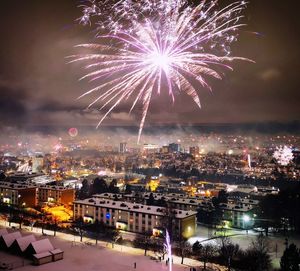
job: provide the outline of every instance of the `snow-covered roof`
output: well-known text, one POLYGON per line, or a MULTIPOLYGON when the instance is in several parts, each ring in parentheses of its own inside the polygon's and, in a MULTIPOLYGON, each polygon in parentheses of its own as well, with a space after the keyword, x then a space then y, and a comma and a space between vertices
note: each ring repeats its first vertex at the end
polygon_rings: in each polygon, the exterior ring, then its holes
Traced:
POLYGON ((43 253, 33 254, 33 257, 37 259, 40 259, 51 256, 53 255, 49 252, 41 252, 43 253))
POLYGON ((228 210, 242 212, 248 212, 254 209, 255 208, 251 205, 241 204, 230 203, 224 204, 226 203, 222 204, 221 203, 220 207, 225 210, 228 210))
MULTIPOLYGON (((189 197, 188 195, 171 193, 170 194, 158 193, 154 193, 146 192, 141 194, 144 199, 149 199, 150 195, 151 194, 152 194, 155 200, 164 199, 167 201, 184 205, 192 205, 197 206, 205 200, 208 200, 203 197, 189 197)), ((103 193, 101 194, 97 194, 93 195, 93 198, 111 199, 114 200, 116 196, 119 199, 123 198, 121 197, 128 198, 135 197, 135 195, 133 194, 128 194, 122 195, 124 194, 107 193, 103 193)))
POLYGON ((41 190, 52 190, 56 191, 61 190, 65 191, 66 190, 74 190, 73 188, 69 187, 62 186, 56 185, 40 185, 37 187, 41 190))
POLYGON ((240 201, 238 202, 245 204, 254 205, 258 205, 259 204, 259 200, 248 199, 242 198, 238 200, 240 201))
POLYGON ((58 249, 55 249, 49 252, 52 253, 50 254, 56 255, 64 252, 62 250, 57 248, 58 249))
POLYGON ((2 237, 7 247, 10 247, 14 241, 18 238, 21 238, 22 236, 20 232, 19 231, 15 231, 17 232, 14 232, 2 235, 2 237))
POLYGON ((96 198, 101 198, 110 199, 114 199, 116 197, 119 199, 123 197, 123 195, 122 194, 112 193, 102 193, 100 194, 94 194, 93 197, 96 198))
POLYGON ((19 247, 22 252, 26 250, 26 249, 30 244, 31 243, 36 241, 36 239, 34 235, 29 235, 19 238, 17 238, 16 241, 19 247))
POLYGON ((44 253, 42 252, 47 252, 53 250, 54 250, 54 248, 50 241, 46 237, 46 239, 39 240, 37 241, 31 242, 31 245, 36 253, 37 254, 44 253))
POLYGON ((0 187, 5 189, 6 188, 12 190, 18 190, 31 188, 35 188, 37 187, 31 184, 19 183, 6 182, 2 181, 1 183, 0 181, 0 187))
MULTIPOLYGON (((160 216, 165 216, 165 211, 164 213, 165 208, 156 206, 145 205, 141 204, 126 202, 95 198, 87 198, 89 199, 75 201, 74 204, 80 204, 90 206, 109 208, 119 210, 129 211, 133 212, 142 213, 160 216)), ((197 214, 197 212, 191 211, 186 211, 175 209, 174 210, 176 218, 183 219, 197 214)))
POLYGON ((0 237, 3 235, 8 233, 7 229, 0 229, 0 237))

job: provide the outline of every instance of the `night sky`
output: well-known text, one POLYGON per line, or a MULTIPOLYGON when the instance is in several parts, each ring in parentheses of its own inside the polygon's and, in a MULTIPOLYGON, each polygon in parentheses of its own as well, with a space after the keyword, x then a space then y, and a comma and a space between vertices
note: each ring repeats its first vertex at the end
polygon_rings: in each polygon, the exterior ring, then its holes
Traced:
MULTIPOLYGON (((80 16, 81 10, 77 8, 79 1, 63 0, 1 0, 0 30, 1 34, 0 57, 0 128, 8 126, 25 128, 29 127, 50 126, 96 125, 100 117, 96 110, 88 111, 83 109, 89 104, 90 99, 75 100, 78 96, 91 87, 87 81, 77 81, 84 74, 78 65, 67 64, 66 56, 81 52, 73 46, 82 42, 94 41, 91 28, 78 25, 75 20, 80 16)), ((300 102, 299 75, 300 67, 299 40, 299 11, 296 7, 297 0, 252 0, 246 9, 244 22, 248 25, 241 30, 239 40, 233 47, 233 54, 253 59, 256 64, 245 62, 235 62, 233 72, 227 71, 224 81, 213 81, 213 94, 205 89, 198 89, 203 109, 199 110, 190 98, 182 94, 176 95, 176 101, 173 105, 167 94, 155 97, 152 101, 146 124, 170 123, 175 124, 224 123, 240 123, 274 121, 285 122, 300 120, 300 102)), ((104 125, 137 125, 140 119, 140 107, 129 116, 127 113, 130 108, 128 104, 122 104, 105 120, 104 125)), ((222 5, 230 1, 219 0, 222 5)))

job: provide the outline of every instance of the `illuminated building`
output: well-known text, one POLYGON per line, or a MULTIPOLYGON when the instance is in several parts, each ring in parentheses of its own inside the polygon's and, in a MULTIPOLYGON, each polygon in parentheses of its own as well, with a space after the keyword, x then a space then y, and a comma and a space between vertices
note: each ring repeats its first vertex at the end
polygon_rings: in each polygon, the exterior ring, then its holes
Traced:
POLYGON ((126 142, 122 142, 121 144, 120 142, 119 151, 120 153, 124 153, 127 152, 127 148, 126 147, 127 143, 126 142))
MULTIPOLYGON (((155 232, 162 228, 163 224, 163 220, 166 216, 165 209, 161 207, 145 205, 133 203, 97 198, 89 198, 89 199, 74 201, 74 219, 82 218, 87 223, 94 223, 96 220, 101 221, 107 225, 121 230, 139 233, 144 233, 150 231, 155 232)), ((197 212, 172 209, 175 213, 173 226, 174 233, 178 235, 179 233, 183 236, 187 238, 191 236, 195 233, 196 221, 196 216, 197 212)))
POLYGON ((167 146, 163 146, 161 149, 161 153, 165 153, 163 154, 169 153, 169 147, 167 146))
POLYGON ((19 172, 15 172, 17 173, 10 174, 9 177, 10 181, 13 182, 25 182, 29 180, 35 180, 36 177, 40 177, 45 176, 44 174, 40 173, 31 173, 19 172))
POLYGON ((161 182, 157 179, 151 179, 147 184, 146 188, 149 190, 150 188, 150 191, 155 192, 158 187, 160 183, 161 182))
POLYGON ((50 186, 46 185, 40 186, 34 184, 26 183, 20 183, 0 182, 0 201, 6 204, 27 207, 34 207, 40 204, 51 203, 67 205, 71 205, 75 197, 75 190, 71 188, 60 186, 50 186))
POLYGON ((158 153, 159 151, 160 150, 158 145, 154 144, 144 144, 143 147, 143 153, 146 154, 154 153, 158 153))
POLYGON ((39 155, 40 156, 36 156, 32 158, 32 172, 36 172, 37 173, 42 171, 44 164, 44 160, 43 156, 39 155))
POLYGON ((221 204, 220 206, 223 211, 223 219, 228 222, 228 225, 234 228, 249 229, 253 227, 254 225, 255 219, 254 221, 255 216, 254 212, 255 212, 257 206, 253 204, 246 202, 242 203, 242 202, 238 203, 233 203, 221 204))
POLYGON ((39 194, 39 204, 48 203, 62 204, 67 206, 71 204, 74 201, 75 197, 75 190, 72 188, 65 187, 61 186, 50 186, 47 185, 43 186, 39 186, 39 190, 38 194, 39 194))
MULTIPOLYGON (((254 223, 255 214, 254 214, 258 207, 259 201, 257 200, 243 198, 236 200, 229 200, 229 203, 223 203, 219 206, 223 211, 223 221, 227 227, 229 226, 235 228, 249 229, 253 227, 254 223), (248 217, 251 219, 243 219, 248 217)), ((201 209, 203 210, 208 209, 213 210, 214 206, 213 205, 210 197, 202 196, 191 197, 187 195, 183 194, 167 193, 154 193, 146 192, 138 195, 143 199, 144 208, 152 207, 154 206, 148 206, 147 203, 151 193, 154 201, 164 200, 170 208, 178 211, 180 210, 183 212, 196 212, 201 209)), ((107 199, 112 200, 118 199, 119 202, 126 201, 125 204, 129 206, 129 204, 135 204, 135 195, 134 193, 126 195, 109 193, 104 193, 95 196, 99 200, 103 200, 105 203, 107 199)), ((198 216, 199 222, 201 222, 201 216, 198 216)))
POLYGON ((37 206, 38 202, 38 189, 36 186, 32 185, 14 183, 6 182, 0 182, 0 202, 10 205, 14 205, 18 206, 29 207, 37 206))
POLYGON ((180 144, 175 143, 171 143, 170 145, 169 143, 169 152, 180 152, 180 144))

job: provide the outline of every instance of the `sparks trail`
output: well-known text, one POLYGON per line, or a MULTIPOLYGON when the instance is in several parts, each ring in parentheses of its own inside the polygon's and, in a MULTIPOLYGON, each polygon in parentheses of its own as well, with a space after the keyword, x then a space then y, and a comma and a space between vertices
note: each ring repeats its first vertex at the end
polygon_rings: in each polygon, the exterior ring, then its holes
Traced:
POLYGON ((85 61, 89 63, 84 67, 89 71, 80 79, 98 80, 99 85, 83 94, 80 98, 95 92, 99 93, 98 97, 90 103, 89 108, 98 102, 102 103, 100 110, 107 109, 97 127, 101 124, 111 111, 123 101, 132 98, 133 102, 130 113, 140 101, 143 108, 138 137, 139 143, 152 96, 160 93, 163 89, 167 89, 173 103, 175 98, 174 91, 182 91, 191 97, 196 104, 201 107, 200 101, 197 90, 201 87, 211 89, 207 81, 208 77, 222 79, 221 69, 232 69, 229 64, 234 60, 248 60, 244 58, 231 56, 230 47, 231 43, 236 41, 238 29, 244 25, 240 23, 242 9, 246 8, 246 2, 242 1, 235 2, 217 11, 217 1, 203 1, 195 6, 188 5, 181 0, 147 0, 137 1, 131 0, 107 1, 99 2, 91 0, 82 6, 84 15, 78 20, 84 24, 95 25, 99 44, 82 44, 77 47, 89 49, 94 53, 71 56, 71 62, 85 61))

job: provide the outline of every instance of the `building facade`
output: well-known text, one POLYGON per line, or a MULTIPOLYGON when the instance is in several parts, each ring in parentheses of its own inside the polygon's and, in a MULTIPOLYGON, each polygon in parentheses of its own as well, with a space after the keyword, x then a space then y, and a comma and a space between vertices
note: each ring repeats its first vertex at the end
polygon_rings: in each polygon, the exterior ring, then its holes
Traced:
POLYGON ((127 147, 126 149, 127 143, 125 142, 121 142, 119 146, 119 152, 122 153, 126 153, 127 151, 127 147))
MULTIPOLYGON (((121 230, 139 233, 151 232, 155 235, 165 227, 166 219, 168 215, 165 208, 120 201, 116 201, 108 199, 94 198, 89 199, 74 201, 74 220, 81 218, 87 223, 93 223, 97 220, 102 222, 108 226, 117 228, 121 230)), ((190 237, 195 233, 196 223, 196 212, 193 211, 173 210, 172 219, 173 232, 178 236, 180 235, 186 238, 190 237)))
POLYGON ((38 203, 38 188, 35 186, 23 184, 14 183, 6 182, 0 182, 0 202, 2 202, 9 205, 21 206, 25 207, 36 206, 38 203))
POLYGON ((227 221, 229 226, 234 228, 238 228, 247 230, 253 228, 255 220, 255 213, 256 209, 253 205, 249 204, 245 204, 239 203, 240 204, 226 203, 228 204, 223 204, 222 203, 221 208, 223 211, 223 221, 227 221))
POLYGON ((52 186, 47 185, 43 186, 39 186, 39 192, 38 190, 39 200, 39 204, 48 203, 53 203, 65 205, 71 205, 72 203, 75 199, 75 190, 72 188, 60 186, 52 186))
POLYGON ((60 186, 51 186, 47 185, 39 186, 34 184, 26 183, 18 183, 4 182, 0 182, 0 202, 10 205, 20 206, 25 207, 32 207, 49 203, 61 204, 66 205, 71 205, 75 198, 75 190, 72 188, 60 186))

